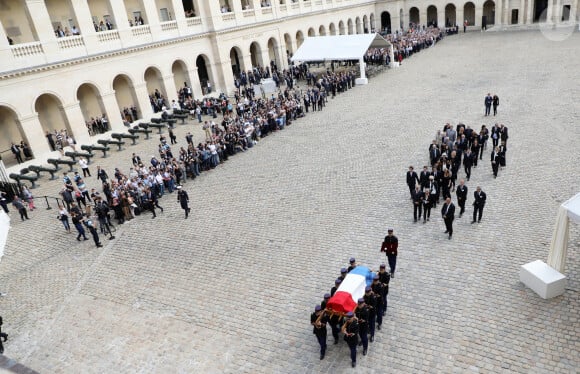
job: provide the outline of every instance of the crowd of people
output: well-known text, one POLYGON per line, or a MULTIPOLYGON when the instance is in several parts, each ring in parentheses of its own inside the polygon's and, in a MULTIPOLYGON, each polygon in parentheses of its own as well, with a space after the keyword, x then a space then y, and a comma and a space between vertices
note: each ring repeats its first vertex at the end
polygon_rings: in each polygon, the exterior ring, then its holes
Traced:
POLYGON ((88 131, 91 136, 104 133, 110 130, 109 123, 108 118, 107 120, 106 114, 102 114, 101 116, 93 117, 88 121, 85 122, 88 131))
POLYGON ((46 137, 52 152, 53 151, 59 151, 64 156, 64 148, 69 147, 76 151, 76 140, 70 135, 68 133, 67 129, 63 129, 59 131, 55 130, 46 132, 46 137))

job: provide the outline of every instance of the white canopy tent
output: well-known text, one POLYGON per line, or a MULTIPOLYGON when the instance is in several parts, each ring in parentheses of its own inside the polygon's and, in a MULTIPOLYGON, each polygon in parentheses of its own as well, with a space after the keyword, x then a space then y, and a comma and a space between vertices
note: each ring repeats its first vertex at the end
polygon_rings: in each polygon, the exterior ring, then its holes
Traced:
POLYGON ((363 58, 369 48, 389 48, 390 62, 394 62, 394 51, 391 43, 383 38, 380 34, 363 34, 347 35, 308 37, 298 49, 291 59, 293 61, 307 62, 314 61, 345 60, 359 60, 360 66, 361 78, 357 79, 357 84, 364 84, 368 83, 365 74, 365 66, 363 58))
POLYGON ((548 260, 548 265, 560 272, 563 273, 565 267, 569 234, 569 222, 570 220, 580 225, 580 192, 577 195, 565 202, 559 207, 549 253, 548 260))

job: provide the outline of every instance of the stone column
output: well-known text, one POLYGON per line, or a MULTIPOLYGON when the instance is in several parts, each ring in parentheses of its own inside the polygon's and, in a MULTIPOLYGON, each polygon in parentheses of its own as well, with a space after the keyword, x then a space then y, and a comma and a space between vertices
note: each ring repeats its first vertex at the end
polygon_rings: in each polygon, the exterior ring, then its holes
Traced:
POLYGON ((477 26, 481 29, 482 23, 483 7, 481 6, 476 5, 475 12, 475 18, 474 23, 475 21, 475 26, 477 26))
POLYGON ((123 124, 122 118, 120 116, 120 109, 114 91, 100 95, 103 103, 109 124, 112 132, 125 132, 126 128, 123 124))
POLYGON ((72 134, 73 139, 75 139, 78 144, 90 144, 92 141, 88 131, 85 124, 85 119, 82 112, 80 107, 80 103, 78 101, 67 105, 63 105, 63 109, 67 118, 72 134))
POLYGON ((126 46, 132 44, 132 36, 130 30, 128 19, 128 14, 123 1, 108 0, 109 2, 114 19, 114 29, 118 30, 121 40, 121 45, 126 46))
POLYGON ((549 22, 553 22, 553 0, 548 0, 548 6, 546 12, 546 22, 551 23, 549 22))
POLYGON ((535 0, 527 0, 528 9, 527 10, 527 17, 526 24, 532 24, 533 22, 533 16, 534 18, 533 10, 534 6, 533 1, 535 0))
MULTIPOLYGON (((425 9, 421 9, 419 13, 419 26, 426 25, 427 25, 428 20, 427 19, 427 12, 426 7, 425 9)), ((370 17, 369 19, 369 26, 370 24, 370 17)))
POLYGON ((265 48, 267 49, 263 49, 261 53, 262 57, 261 65, 265 68, 270 66, 270 59, 269 48, 265 48))
POLYGON ((91 54, 97 52, 99 48, 98 42, 92 19, 91 13, 87 1, 71 1, 72 6, 76 21, 81 34, 83 37, 87 53, 91 54))
POLYGON ((441 8, 437 8, 437 24, 439 28, 445 28, 446 24, 445 13, 445 8, 439 9, 441 8))
POLYGON ((248 55, 243 55, 242 57, 244 66, 246 71, 251 70, 253 66, 252 65, 251 53, 246 54, 248 55))
POLYGON ((234 78, 231 65, 231 61, 228 58, 228 60, 220 63, 216 63, 215 66, 216 70, 215 75, 218 79, 217 82, 214 82, 215 91, 218 93, 222 92, 227 95, 231 92, 235 90, 234 78))
POLYGON ((149 98, 149 94, 147 90, 146 82, 142 82, 134 85, 135 93, 140 111, 141 117, 144 121, 148 121, 152 116, 153 112, 149 98))
POLYGON ((460 32, 463 30, 464 20, 465 22, 464 13, 464 8, 462 7, 457 7, 456 10, 456 23, 458 27, 460 32))
POLYGON ((42 44, 43 49, 48 60, 53 60, 57 59, 57 55, 59 52, 57 41, 53 27, 51 23, 50 16, 43 0, 26 0, 26 6, 28 10, 30 18, 36 31, 39 40, 42 44))
POLYGON ((45 136, 45 132, 42 127, 37 113, 33 113, 25 116, 19 119, 19 121, 24 132, 25 137, 35 157, 36 161, 44 163, 48 157, 50 158, 51 149, 45 136))
MULTIPOLYGON (((173 11, 174 11, 173 19, 177 21, 179 33, 181 35, 186 35, 187 33, 187 26, 185 14, 183 6, 183 2, 180 0, 172 0, 173 11)), ((196 13, 200 10, 196 9, 196 13)))
POLYGON ((362 58, 360 59, 359 60, 360 74, 360 78, 357 78, 355 81, 356 85, 363 85, 368 84, 368 80, 366 77, 365 66, 364 59, 362 58))
POLYGON ((522 25, 524 24, 525 14, 525 0, 520 0, 520 3, 518 13, 518 25, 522 25))
POLYGON ((162 77, 163 81, 166 92, 168 104, 169 107, 171 104, 172 100, 178 100, 177 89, 175 85, 174 74, 170 74, 162 77))
POLYGON ((285 43, 281 42, 279 46, 279 51, 280 61, 277 61, 277 65, 279 70, 281 71, 287 68, 288 68, 288 57, 286 52, 285 43))
POLYGON ((198 68, 196 66, 189 70, 190 81, 191 79, 190 84, 192 91, 193 98, 196 99, 203 97, 203 93, 201 88, 201 84, 199 80, 198 72, 198 68))
MULTIPOLYGON (((495 6, 495 13, 494 20, 495 26, 500 26, 504 24, 502 20, 502 11, 501 0, 497 0, 497 2, 495 6)), ((510 1, 505 1, 508 2, 510 1)))
MULTIPOLYGON (((503 0, 503 9, 502 11, 504 18, 503 24, 508 25, 510 24, 511 20, 511 14, 509 8, 510 1, 508 0, 503 0)), ((497 8, 496 6, 496 10, 497 12, 497 8)))
POLYGON ((152 37, 154 41, 159 40, 161 36, 161 29, 157 6, 155 0, 143 0, 143 5, 145 9, 144 9, 146 16, 146 24, 148 24, 150 28, 152 37))
POLYGON ((15 67, 12 65, 13 59, 11 48, 8 42, 6 33, 3 26, 0 20, 0 71, 6 71, 11 70, 15 67))
POLYGON ((562 7, 562 5, 561 0, 556 0, 556 4, 554 7, 553 13, 553 17, 554 23, 561 23, 562 7))

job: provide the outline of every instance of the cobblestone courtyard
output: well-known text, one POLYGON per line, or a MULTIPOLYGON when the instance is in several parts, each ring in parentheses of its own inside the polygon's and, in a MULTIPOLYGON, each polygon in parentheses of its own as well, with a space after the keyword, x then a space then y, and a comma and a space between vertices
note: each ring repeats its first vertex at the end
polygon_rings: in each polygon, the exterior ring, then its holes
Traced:
MULTIPOLYGON (((237 155, 218 168, 185 185, 194 215, 186 221, 173 194, 159 200, 165 210, 153 221, 147 213, 118 228, 117 238, 97 250, 90 240, 81 244, 65 233, 54 211, 38 210, 24 223, 11 211, 13 225, 0 266, 0 312, 10 337, 5 354, 42 373, 322 373, 360 372, 379 373, 453 372, 508 373, 571 373, 580 371, 580 229, 571 226, 566 274, 571 278, 565 295, 545 301, 518 282, 519 265, 538 259, 545 261, 558 205, 578 192, 580 177, 580 88, 580 33, 562 42, 550 41, 537 32, 459 34, 403 62, 403 66, 373 77, 367 87, 357 87, 329 102, 327 107, 262 140, 253 150, 237 155), (428 162, 427 148, 435 133, 446 122, 462 122, 474 128, 493 125, 495 119, 510 128, 506 168, 493 180, 488 150, 472 175, 466 215, 456 220, 453 240, 448 240, 437 208, 427 224, 414 223, 404 175, 410 164, 420 167, 428 162), (378 252, 387 227, 393 226, 400 242, 397 275, 391 284, 386 321, 363 358, 360 351, 356 370, 351 368, 346 344, 330 345, 326 358, 321 362, 308 317, 350 257, 375 269, 386 259, 378 252), (470 225, 472 192, 480 184, 488 197, 482 223, 470 225), (500 95, 499 117, 483 117, 483 98, 489 92, 500 95)), ((100 163, 111 175, 114 165, 128 171, 132 151, 147 159, 156 151, 156 140, 142 141, 106 159, 97 158, 91 169, 100 163)), ((204 138, 200 125, 192 123, 177 128, 180 146, 187 131, 193 131, 199 141, 204 138)), ((59 183, 43 178, 36 195, 56 195, 59 183)), ((89 188, 97 186, 95 177, 88 179, 89 188)))

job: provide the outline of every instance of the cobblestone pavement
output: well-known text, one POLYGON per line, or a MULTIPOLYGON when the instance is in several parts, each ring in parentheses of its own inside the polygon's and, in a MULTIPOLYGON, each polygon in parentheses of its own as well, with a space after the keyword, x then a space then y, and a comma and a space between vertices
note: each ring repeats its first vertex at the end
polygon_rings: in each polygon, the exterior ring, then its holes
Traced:
MULTIPOLYGON (((147 213, 119 228, 117 238, 98 250, 89 242, 79 243, 63 232, 54 210, 38 209, 26 223, 13 216, 13 226, 0 267, 1 310, 10 337, 5 353, 42 373, 268 373, 351 372, 346 344, 330 345, 326 359, 320 361, 308 316, 351 256, 376 269, 383 260, 378 249, 389 225, 401 241, 397 277, 392 282, 387 318, 367 356, 359 356, 356 372, 391 372, 572 373, 580 368, 580 230, 572 225, 566 272, 570 279, 565 295, 545 301, 518 282, 519 265, 546 257, 558 205, 578 192, 580 154, 578 150, 580 106, 579 33, 561 43, 547 41, 538 31, 458 35, 372 79, 367 87, 358 87, 330 101, 327 108, 296 122, 185 186, 190 195, 193 217, 185 221, 173 194, 159 201, 166 211, 152 221, 147 213), (472 192, 465 217, 456 220, 454 238, 448 241, 439 213, 427 224, 414 224, 404 176, 409 164, 419 167, 427 162, 427 148, 436 130, 446 122, 463 122, 477 129, 483 124, 492 125, 496 119, 510 128, 506 169, 493 180, 488 153, 472 175, 470 191, 480 184, 489 197, 482 223, 470 226, 472 192), (483 118, 483 97, 488 92, 497 93, 501 101, 497 118, 483 118)), ((146 159, 155 152, 155 141, 143 142, 97 162, 110 171, 115 164, 128 169, 133 150, 146 159)), ((57 183, 42 179, 36 195, 55 194, 57 183)), ((198 123, 178 127, 180 145, 187 130, 203 139, 198 123)))

